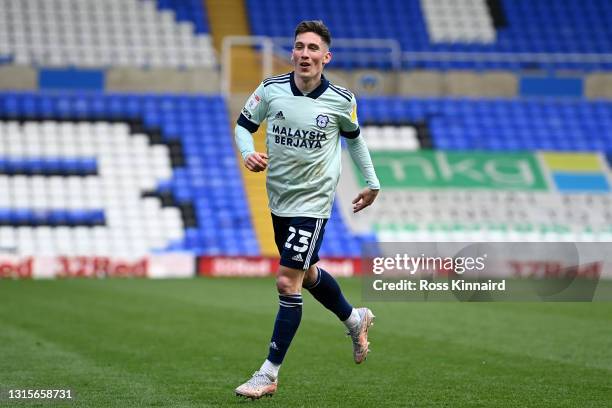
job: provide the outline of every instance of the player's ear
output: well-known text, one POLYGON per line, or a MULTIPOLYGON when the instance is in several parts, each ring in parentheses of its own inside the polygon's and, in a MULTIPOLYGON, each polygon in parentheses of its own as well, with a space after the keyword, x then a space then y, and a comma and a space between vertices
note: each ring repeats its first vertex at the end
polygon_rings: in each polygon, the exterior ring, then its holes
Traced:
POLYGON ((324 65, 328 64, 331 61, 332 57, 332 53, 329 51, 327 51, 324 56, 322 61, 324 65))

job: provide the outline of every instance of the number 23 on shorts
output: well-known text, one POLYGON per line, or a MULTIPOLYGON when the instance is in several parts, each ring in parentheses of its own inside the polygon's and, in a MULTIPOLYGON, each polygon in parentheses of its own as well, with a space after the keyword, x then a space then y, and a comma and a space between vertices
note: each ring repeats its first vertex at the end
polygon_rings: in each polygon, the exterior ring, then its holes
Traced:
POLYGON ((285 248, 292 249, 297 252, 306 252, 309 246, 309 241, 312 236, 312 233, 308 231, 300 229, 295 230, 297 229, 290 225, 289 230, 290 233, 285 243, 285 248), (296 232, 299 235, 298 243, 303 245, 300 246, 292 244, 292 242, 296 236, 296 232))

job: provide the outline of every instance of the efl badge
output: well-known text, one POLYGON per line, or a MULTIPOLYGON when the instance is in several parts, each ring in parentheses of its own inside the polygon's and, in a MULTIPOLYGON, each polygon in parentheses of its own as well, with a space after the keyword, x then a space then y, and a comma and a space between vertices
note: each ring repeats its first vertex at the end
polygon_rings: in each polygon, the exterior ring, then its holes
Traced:
POLYGON ((321 114, 317 116, 316 121, 317 126, 321 128, 325 128, 328 125, 329 121, 329 117, 321 114))
POLYGON ((261 99, 257 94, 253 94, 247 103, 246 107, 250 110, 253 111, 257 106, 260 103, 261 99))

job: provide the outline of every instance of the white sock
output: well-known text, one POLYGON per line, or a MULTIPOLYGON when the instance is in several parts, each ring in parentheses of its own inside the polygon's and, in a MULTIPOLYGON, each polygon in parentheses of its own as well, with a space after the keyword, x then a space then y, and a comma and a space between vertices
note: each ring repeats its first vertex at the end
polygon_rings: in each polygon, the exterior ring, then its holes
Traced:
POLYGON ((275 364, 266 359, 262 365, 259 371, 260 371, 265 373, 274 380, 278 377, 278 373, 281 365, 279 364, 275 364))
POLYGON ((349 331, 355 329, 359 324, 361 320, 360 316, 357 310, 358 309, 353 308, 351 314, 347 320, 343 321, 343 322, 349 331))

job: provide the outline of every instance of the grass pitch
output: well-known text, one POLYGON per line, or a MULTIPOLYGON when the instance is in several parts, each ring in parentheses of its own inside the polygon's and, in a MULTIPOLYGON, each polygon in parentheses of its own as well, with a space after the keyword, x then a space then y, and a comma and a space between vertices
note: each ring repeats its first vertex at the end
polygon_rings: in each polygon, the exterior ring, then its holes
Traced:
MULTIPOLYGON (((612 303, 369 303, 378 318, 370 333, 372 351, 367 361, 359 367, 352 362, 351 343, 337 319, 306 293, 302 323, 280 373, 278 394, 272 398, 252 402, 236 398, 232 390, 251 375, 265 358, 278 301, 272 279, 237 279, 0 281, 0 406, 135 407, 175 406, 182 407, 331 407, 470 406, 603 407, 612 405, 612 303), (8 389, 71 389, 74 397, 71 402, 8 400, 8 389)), ((339 280, 348 298, 359 306, 361 297, 360 280, 339 280)), ((599 284, 612 288, 612 283, 599 284)))

